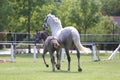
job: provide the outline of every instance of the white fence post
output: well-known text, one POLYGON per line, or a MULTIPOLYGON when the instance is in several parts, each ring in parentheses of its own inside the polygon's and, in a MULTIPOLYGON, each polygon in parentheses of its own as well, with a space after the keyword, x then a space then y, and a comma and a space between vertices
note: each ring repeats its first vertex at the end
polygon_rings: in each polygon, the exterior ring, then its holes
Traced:
POLYGON ((114 57, 117 52, 120 48, 120 43, 119 45, 110 56, 108 59, 109 60, 113 60, 114 57))
POLYGON ((93 57, 94 61, 97 61, 96 49, 96 47, 94 43, 93 43, 92 47, 93 51, 93 57))
POLYGON ((12 42, 11 47, 11 62, 14 62, 14 44, 12 42))
POLYGON ((34 45, 34 55, 33 53, 34 62, 36 62, 36 56, 37 52, 36 45, 34 45))
POLYGON ((64 61, 65 57, 65 50, 66 49, 62 48, 61 59, 61 61, 64 61))

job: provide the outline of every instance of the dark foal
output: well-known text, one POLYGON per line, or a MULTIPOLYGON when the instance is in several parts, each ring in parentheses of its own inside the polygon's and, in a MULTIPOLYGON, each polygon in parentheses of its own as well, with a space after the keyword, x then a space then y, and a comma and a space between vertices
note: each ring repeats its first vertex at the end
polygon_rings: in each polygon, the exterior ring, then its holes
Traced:
POLYGON ((52 66, 52 71, 55 71, 55 64, 56 64, 57 69, 60 69, 60 45, 56 37, 52 36, 48 36, 44 43, 44 48, 42 58, 43 56, 44 64, 45 64, 47 68, 48 67, 50 66, 46 63, 45 56, 46 52, 49 52, 51 60, 52 66), (54 53, 56 50, 57 62, 58 64, 55 63, 55 61, 54 53))
POLYGON ((41 32, 37 32, 35 36, 35 43, 37 43, 41 40, 45 41, 46 39, 49 35, 46 31, 39 31, 41 32))
MULTIPOLYGON (((44 40, 42 41, 44 42, 49 35, 49 33, 45 31, 39 31, 41 32, 36 32, 34 40, 35 42, 35 44, 40 43, 40 41, 44 40)), ((37 52, 40 53, 39 50, 39 46, 37 46, 37 52)))

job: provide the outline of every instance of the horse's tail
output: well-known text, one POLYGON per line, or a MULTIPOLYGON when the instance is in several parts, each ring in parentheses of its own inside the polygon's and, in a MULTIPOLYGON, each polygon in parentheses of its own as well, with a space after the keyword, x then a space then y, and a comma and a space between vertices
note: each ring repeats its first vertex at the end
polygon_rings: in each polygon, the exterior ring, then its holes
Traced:
POLYGON ((90 50, 90 49, 83 46, 80 41, 80 37, 78 32, 75 28, 73 31, 72 29, 72 38, 75 45, 78 49, 87 53, 92 50, 90 50))
POLYGON ((91 50, 90 49, 83 46, 80 42, 80 40, 78 44, 75 44, 78 49, 80 49, 80 50, 85 52, 86 53, 90 52, 91 50))

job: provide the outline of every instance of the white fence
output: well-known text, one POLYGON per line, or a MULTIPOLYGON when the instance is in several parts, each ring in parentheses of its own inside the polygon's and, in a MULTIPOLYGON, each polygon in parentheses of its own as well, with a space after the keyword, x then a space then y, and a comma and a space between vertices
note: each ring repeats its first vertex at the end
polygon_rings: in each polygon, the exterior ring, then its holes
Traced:
MULTIPOLYGON (((33 42, 35 33, 29 33, 31 34, 26 33, 22 33, 18 32, 20 33, 16 32, 0 32, 0 42, 29 42, 27 41, 31 42, 29 41, 33 42), (28 40, 29 38, 28 37, 30 34, 30 40, 28 40)), ((80 34, 81 40, 81 42, 120 42, 120 34, 80 34)))
MULTIPOLYGON (((14 45, 18 44, 21 45, 29 45, 34 46, 33 50, 34 49, 33 57, 33 61, 36 62, 36 55, 37 51, 36 53, 37 49, 35 44, 22 43, 0 43, 1 44, 7 45, 11 45, 11 52, 10 61, 12 62, 16 61, 14 60, 15 58, 15 49, 14 45)), ((42 46, 44 45, 42 44, 36 44, 42 46)))
MULTIPOLYGON (((27 33, 23 33, 7 32, 0 32, 0 44, 3 45, 11 45, 11 62, 14 62, 14 56, 15 52, 14 45, 18 45, 17 44, 24 46, 22 45, 28 45, 26 46, 30 45, 35 47, 33 47, 34 52, 33 56, 34 60, 35 63, 36 59, 36 45, 34 43, 34 35, 35 35, 34 33, 30 34, 31 36, 30 40, 27 39, 29 39, 27 35, 29 34, 27 33)), ((98 58, 96 54, 97 53, 96 48, 96 44, 117 44, 115 45, 120 44, 120 34, 81 34, 80 37, 81 35, 81 40, 83 45, 90 46, 91 46, 92 51, 93 55, 93 59, 94 61, 98 60, 98 58)), ((62 55, 63 57, 62 56, 62 61, 64 61, 64 55, 62 55)))
MULTIPOLYGON (((34 50, 33 55, 33 61, 36 62, 36 58, 37 50, 36 46, 39 45, 39 46, 43 46, 43 44, 39 44, 35 45, 35 44, 21 43, 0 43, 1 44, 7 45, 11 45, 11 55, 10 59, 12 59, 9 61, 14 62, 15 52, 15 47, 14 46, 18 44, 21 45, 29 45, 34 46, 33 49, 34 50)), ((94 61, 98 60, 96 53, 96 48, 95 44, 91 43, 92 44, 82 44, 84 45, 88 45, 92 46, 93 57, 94 61)), ((61 57, 62 61, 64 61, 64 53, 66 52, 62 51, 62 59, 61 57)), ((91 53, 90 51, 89 53, 91 53)))

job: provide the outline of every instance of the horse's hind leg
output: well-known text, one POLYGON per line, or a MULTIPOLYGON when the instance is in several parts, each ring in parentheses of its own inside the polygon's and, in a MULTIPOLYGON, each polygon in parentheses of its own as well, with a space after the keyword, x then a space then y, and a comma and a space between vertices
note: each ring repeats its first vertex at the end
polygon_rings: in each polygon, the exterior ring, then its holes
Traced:
POLYGON ((68 71, 70 71, 70 66, 71 58, 69 54, 69 49, 67 49, 65 48, 66 53, 68 62, 68 71))
POLYGON ((80 53, 78 49, 77 48, 77 52, 78 64, 78 70, 79 72, 83 70, 81 68, 80 65, 80 53))

